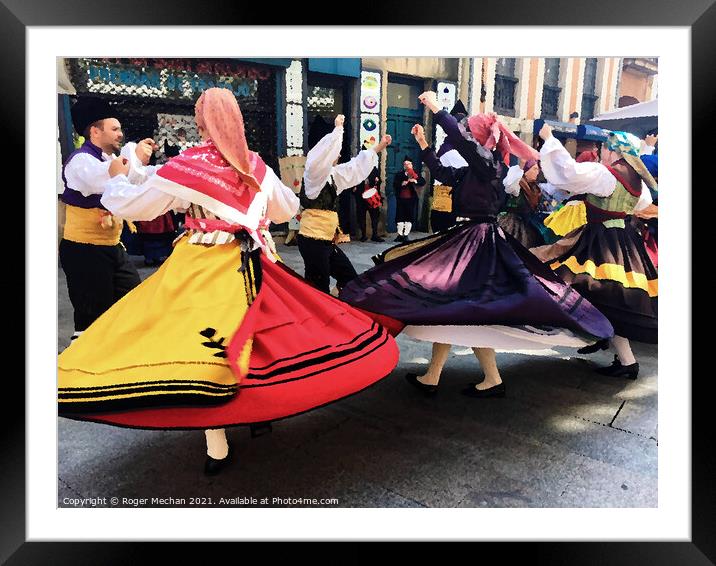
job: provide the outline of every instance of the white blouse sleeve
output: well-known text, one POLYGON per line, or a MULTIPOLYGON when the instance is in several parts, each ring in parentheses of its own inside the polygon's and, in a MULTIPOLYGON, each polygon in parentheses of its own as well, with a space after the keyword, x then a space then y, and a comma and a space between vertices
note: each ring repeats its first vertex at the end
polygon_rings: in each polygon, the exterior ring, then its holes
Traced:
POLYGON ((68 187, 79 192, 84 196, 88 196, 94 194, 102 194, 104 190, 104 184, 110 179, 109 172, 110 161, 101 161, 88 154, 77 154, 66 164, 64 172, 68 187))
POLYGON ((173 196, 155 187, 155 176, 149 177, 143 184, 132 184, 125 175, 117 175, 106 182, 104 186, 104 193, 101 200, 103 206, 116 216, 129 220, 147 221, 152 220, 171 210, 185 210, 189 208, 190 202, 173 196))
POLYGON ((128 178, 131 183, 136 184, 141 184, 150 176, 154 174, 157 168, 157 166, 143 165, 141 161, 136 154, 136 150, 137 144, 133 142, 129 142, 123 146, 120 155, 128 160, 130 167, 128 178))
POLYGON ((653 203, 653 201, 650 190, 642 180, 641 187, 641 194, 639 199, 634 208, 634 212, 638 212, 646 208, 653 203))
POLYGON ((518 164, 510 167, 503 181, 506 193, 515 197, 519 196, 520 190, 519 182, 523 176, 524 173, 518 164))
POLYGON ((267 216, 270 221, 277 224, 289 221, 297 213, 299 206, 299 199, 295 193, 288 187, 284 185, 272 169, 267 167, 265 176, 261 186, 261 191, 267 194, 267 216))
POLYGON ((540 151, 542 169, 547 181, 558 189, 567 191, 573 194, 583 194, 588 193, 606 197, 612 194, 616 186, 616 180, 606 167, 599 163, 588 162, 577 163, 557 139, 553 135, 545 142, 540 151))
POLYGON ((332 174, 336 187, 338 193, 357 185, 366 179, 371 172, 378 164, 378 158, 376 152, 372 149, 363 150, 355 157, 348 162, 333 167, 332 174))
POLYGON ((306 197, 310 199, 315 199, 323 188, 328 180, 332 170, 333 164, 340 155, 343 137, 343 127, 336 127, 331 133, 323 137, 307 154, 304 172, 304 184, 306 197))

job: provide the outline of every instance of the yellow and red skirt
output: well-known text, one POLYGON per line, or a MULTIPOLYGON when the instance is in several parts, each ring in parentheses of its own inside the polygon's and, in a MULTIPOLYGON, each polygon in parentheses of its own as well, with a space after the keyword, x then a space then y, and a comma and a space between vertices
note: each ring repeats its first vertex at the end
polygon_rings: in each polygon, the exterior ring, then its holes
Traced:
POLYGON ((243 264, 238 242, 211 246, 191 244, 184 237, 161 268, 106 312, 59 356, 59 415, 129 427, 156 429, 201 429, 270 421, 301 413, 358 392, 387 376, 398 363, 398 346, 384 328, 359 311, 319 291, 282 264, 274 264, 255 251, 243 264), (227 345, 239 335, 243 337, 236 364, 246 371, 235 372, 227 358, 227 345))

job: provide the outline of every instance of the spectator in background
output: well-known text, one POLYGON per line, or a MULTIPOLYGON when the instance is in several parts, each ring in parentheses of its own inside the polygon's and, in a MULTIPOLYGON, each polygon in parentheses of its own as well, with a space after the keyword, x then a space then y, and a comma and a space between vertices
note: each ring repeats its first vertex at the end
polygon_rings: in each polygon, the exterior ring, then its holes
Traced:
POLYGON ((414 170, 412 160, 406 155, 403 164, 403 170, 398 172, 394 178, 393 185, 396 196, 397 210, 396 215, 396 219, 398 231, 398 236, 395 241, 400 242, 405 242, 409 240, 408 236, 415 220, 418 198, 417 188, 425 185, 426 181, 419 173, 414 170))
MULTIPOLYGON (((371 240, 375 242, 383 242, 384 240, 378 236, 378 225, 380 209, 383 202, 382 196, 380 192, 380 178, 378 169, 376 166, 367 177, 364 182, 354 187, 353 191, 356 207, 358 227, 361 231, 360 241, 363 242, 367 241, 366 218, 366 212, 370 216, 372 232, 371 240)), ((364 144, 360 150, 367 149, 364 144)))

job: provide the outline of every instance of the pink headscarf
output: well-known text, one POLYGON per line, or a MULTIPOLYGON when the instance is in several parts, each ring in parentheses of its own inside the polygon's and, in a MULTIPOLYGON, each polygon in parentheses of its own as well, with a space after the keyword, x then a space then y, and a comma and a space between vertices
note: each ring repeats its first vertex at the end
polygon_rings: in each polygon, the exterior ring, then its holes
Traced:
POLYGON ((241 179, 251 187, 259 191, 260 185, 251 172, 251 153, 246 142, 243 117, 236 99, 232 92, 224 88, 209 88, 202 93, 195 105, 195 116, 197 124, 205 130, 208 136, 228 163, 236 169, 241 179))
POLYGON ((539 153, 520 139, 493 115, 479 113, 468 118, 468 126, 474 138, 486 149, 491 150, 496 146, 497 150, 501 153, 505 164, 509 164, 509 155, 513 154, 520 158, 527 160, 532 159, 539 160, 539 153))

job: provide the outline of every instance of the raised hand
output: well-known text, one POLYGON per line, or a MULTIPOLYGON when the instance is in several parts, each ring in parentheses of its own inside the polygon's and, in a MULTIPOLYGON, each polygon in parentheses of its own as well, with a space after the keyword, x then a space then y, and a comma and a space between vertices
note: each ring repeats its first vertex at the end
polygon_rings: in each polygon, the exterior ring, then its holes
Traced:
POLYGON ((545 122, 543 126, 541 128, 538 134, 541 139, 545 141, 548 139, 552 137, 552 128, 550 125, 545 122))
POLYGON ((430 109, 434 111, 441 109, 438 104, 437 94, 433 91, 425 91, 418 97, 420 102, 430 109))
POLYGON ((151 156, 158 147, 152 138, 146 138, 137 143, 135 153, 143 165, 147 165, 149 162, 151 156))
POLYGON ((387 134, 382 137, 380 142, 373 148, 376 153, 378 153, 382 151, 388 146, 392 143, 392 137, 388 134, 387 134))
POLYGON ((411 133, 414 137, 417 142, 420 142, 420 140, 425 140, 425 134, 423 126, 419 124, 415 124, 411 130, 411 133))
POLYGON ((335 119, 334 122, 335 127, 343 127, 345 119, 345 116, 341 114, 338 114, 335 119))
POLYGON ((127 159, 122 157, 119 157, 112 160, 109 167, 109 173, 110 177, 114 177, 120 174, 128 175, 129 171, 129 163, 127 159))

